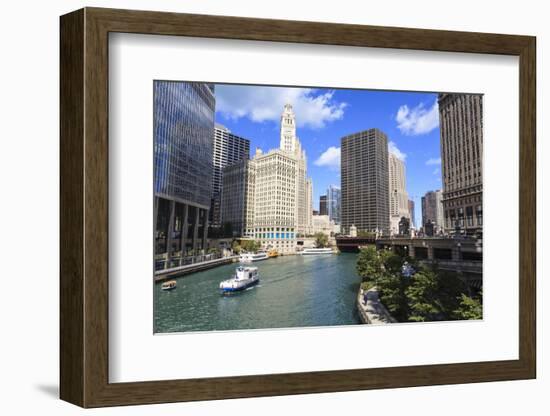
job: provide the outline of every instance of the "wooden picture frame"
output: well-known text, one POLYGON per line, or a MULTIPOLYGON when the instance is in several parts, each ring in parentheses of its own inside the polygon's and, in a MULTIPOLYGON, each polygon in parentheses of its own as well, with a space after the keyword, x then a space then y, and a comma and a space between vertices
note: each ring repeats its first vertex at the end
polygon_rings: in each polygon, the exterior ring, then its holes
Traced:
POLYGON ((536 378, 535 266, 536 262, 536 151, 535 147, 536 109, 536 41, 534 37, 524 36, 275 20, 92 8, 86 8, 62 16, 60 20, 60 82, 61 197, 60 294, 60 395, 62 399, 83 407, 92 407, 312 393, 536 378), (109 383, 108 374, 108 88, 108 35, 113 32, 353 46, 509 55, 518 56, 520 69, 519 92, 520 217, 519 230, 519 359, 515 360, 348 370, 124 383, 109 383))

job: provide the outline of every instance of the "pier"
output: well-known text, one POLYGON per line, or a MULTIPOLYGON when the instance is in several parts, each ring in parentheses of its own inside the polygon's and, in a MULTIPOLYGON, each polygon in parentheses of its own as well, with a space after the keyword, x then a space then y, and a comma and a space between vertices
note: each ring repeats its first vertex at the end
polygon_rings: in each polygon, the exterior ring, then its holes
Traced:
POLYGON ((184 265, 167 269, 163 269, 156 271, 154 275, 154 279, 155 283, 161 282, 172 278, 179 277, 192 273, 199 271, 205 270, 238 261, 239 256, 234 255, 201 262, 184 265))

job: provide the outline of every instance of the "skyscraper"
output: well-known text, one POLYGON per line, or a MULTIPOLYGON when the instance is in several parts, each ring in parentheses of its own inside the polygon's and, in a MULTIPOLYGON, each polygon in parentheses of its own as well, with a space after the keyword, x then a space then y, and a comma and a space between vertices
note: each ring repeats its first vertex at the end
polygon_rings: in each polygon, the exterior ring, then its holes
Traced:
POLYGON ((392 153, 389 153, 389 157, 388 161, 389 167, 389 194, 390 224, 390 234, 399 234, 399 224, 402 217, 409 218, 410 215, 408 207, 408 195, 406 189, 406 178, 404 162, 392 153))
POLYGON ((408 200, 409 215, 411 220, 411 224, 410 222, 411 227, 416 227, 415 212, 415 204, 413 200, 408 200))
POLYGON ((264 154, 259 148, 250 162, 254 167, 254 194, 253 203, 249 204, 253 211, 253 222, 245 231, 245 235, 260 241, 265 248, 274 248, 283 253, 295 252, 297 235, 306 233, 311 222, 312 211, 308 196, 311 192, 312 188, 311 180, 307 178, 306 161, 306 156, 296 135, 296 125, 295 116, 291 104, 286 104, 281 117, 281 135, 280 148, 271 150, 264 154))
POLYGON ((483 134, 483 126, 482 95, 466 94, 440 94, 438 99, 441 141, 441 150, 443 193, 442 197, 446 230, 453 232, 457 226, 468 234, 473 234, 482 229, 483 221, 482 196, 483 181, 482 174, 483 134))
POLYGON ((328 186, 326 199, 327 213, 331 221, 332 221, 336 224, 340 224, 341 220, 341 189, 333 184, 328 186))
POLYGON ((212 166, 215 101, 213 86, 201 83, 154 81, 154 213, 155 235, 155 254, 158 261, 164 260, 163 267, 169 267, 173 261, 177 261, 190 253, 205 249, 208 225, 208 213, 210 208, 212 188, 212 166))
POLYGON ((306 182, 307 187, 306 200, 307 217, 306 230, 305 234, 308 235, 312 234, 313 226, 313 183, 311 178, 308 178, 306 182))
POLYGON ((326 195, 322 195, 320 196, 319 205, 319 215, 328 215, 327 198, 327 196, 326 195))
POLYGON ((227 166, 223 169, 223 184, 221 192, 221 223, 230 227, 234 236, 245 236, 249 228, 253 227, 254 223, 255 178, 256 174, 255 169, 255 163, 247 159, 243 159, 231 165, 227 166))
POLYGON ((387 234, 389 230, 389 181, 388 158, 388 142, 386 134, 378 129, 374 128, 346 136, 341 139, 341 162, 342 196, 341 206, 342 232, 349 233, 350 228, 353 224, 359 231, 377 231, 387 234))
POLYGON ((425 230, 428 220, 432 223, 434 227, 434 231, 436 232, 444 228, 444 223, 442 199, 442 194, 441 190, 427 192, 421 199, 422 205, 422 225, 425 230))
POLYGON ((244 159, 248 159, 250 151, 250 140, 237 136, 224 126, 217 124, 214 130, 213 159, 212 182, 212 197, 210 215, 209 221, 213 227, 218 227, 222 225, 220 215, 221 195, 223 184, 223 179, 222 174, 225 167, 233 164, 244 159))

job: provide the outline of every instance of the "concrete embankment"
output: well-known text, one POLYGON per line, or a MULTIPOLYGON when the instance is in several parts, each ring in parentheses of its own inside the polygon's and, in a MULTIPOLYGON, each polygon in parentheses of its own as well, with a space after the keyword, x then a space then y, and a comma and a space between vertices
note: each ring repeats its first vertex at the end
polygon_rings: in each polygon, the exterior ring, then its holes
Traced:
POLYGON ((238 261, 239 256, 230 256, 217 259, 182 266, 168 269, 159 270, 155 272, 154 279, 155 283, 167 280, 172 278, 179 277, 192 273, 199 271, 205 270, 216 267, 222 265, 238 261))
POLYGON ((360 288, 356 301, 357 307, 361 321, 365 324, 385 324, 397 322, 391 315, 380 301, 378 292, 375 286, 365 291, 360 288))

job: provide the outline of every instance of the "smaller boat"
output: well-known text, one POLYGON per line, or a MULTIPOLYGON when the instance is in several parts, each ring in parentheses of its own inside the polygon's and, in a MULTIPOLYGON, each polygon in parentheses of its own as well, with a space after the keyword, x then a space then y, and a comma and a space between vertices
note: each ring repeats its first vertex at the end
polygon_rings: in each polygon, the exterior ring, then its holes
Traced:
POLYGON ((241 291, 255 285, 260 282, 259 281, 258 267, 247 267, 239 266, 236 270, 236 272, 230 279, 222 281, 219 286, 222 293, 228 292, 232 292, 241 291))
POLYGON ((277 250, 273 249, 272 249, 268 251, 268 254, 267 252, 269 258, 279 257, 278 256, 279 254, 277 250))
POLYGON ((300 253, 303 255, 316 255, 333 254, 335 253, 333 249, 331 248, 306 248, 300 253))
POLYGON ((268 254, 267 253, 262 251, 263 252, 251 253, 245 253, 241 254, 239 260, 243 263, 250 263, 252 262, 264 260, 269 258, 268 254))
POLYGON ((172 281, 169 281, 162 283, 161 289, 167 291, 175 289, 177 286, 177 282, 174 280, 170 280, 172 281))

